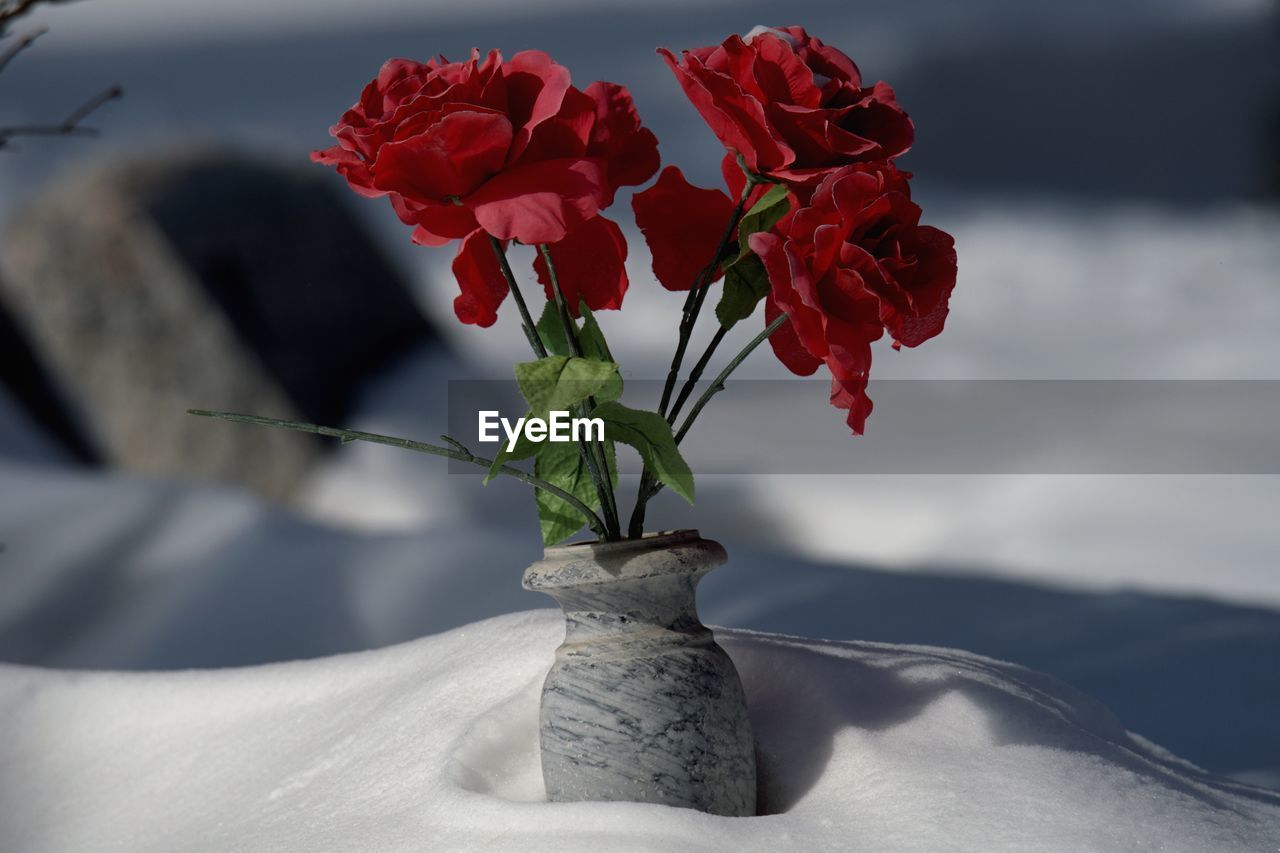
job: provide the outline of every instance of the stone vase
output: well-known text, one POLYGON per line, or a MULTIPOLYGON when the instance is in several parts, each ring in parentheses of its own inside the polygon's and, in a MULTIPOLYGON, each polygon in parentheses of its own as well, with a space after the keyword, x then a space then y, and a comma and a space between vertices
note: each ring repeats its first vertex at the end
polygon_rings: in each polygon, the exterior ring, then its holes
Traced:
POLYGON ((529 567, 522 578, 525 588, 547 594, 560 604, 566 620, 566 636, 543 686, 540 717, 542 771, 550 801, 634 801, 692 808, 720 815, 756 815, 756 772, 753 740, 742 687, 732 662, 697 616, 694 591, 701 576, 728 559, 723 547, 689 530, 606 543, 584 543, 548 548, 543 559, 529 567))

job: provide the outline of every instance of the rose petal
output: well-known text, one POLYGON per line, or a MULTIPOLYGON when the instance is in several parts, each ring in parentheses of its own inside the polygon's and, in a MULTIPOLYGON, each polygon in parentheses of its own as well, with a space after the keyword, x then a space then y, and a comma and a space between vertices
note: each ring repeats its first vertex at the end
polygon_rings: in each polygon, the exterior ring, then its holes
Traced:
POLYGON ((470 209, 450 202, 427 201, 414 204, 395 194, 390 194, 393 208, 403 223, 416 226, 412 240, 421 245, 442 245, 454 239, 465 237, 478 227, 474 214, 470 209))
POLYGON ((533 130, 527 145, 521 153, 517 163, 523 164, 542 160, 584 156, 587 151, 587 142, 595 120, 596 104, 591 98, 573 87, 565 93, 560 110, 554 117, 542 122, 533 130))
POLYGON ((327 149, 312 151, 311 160, 315 163, 334 166, 338 173, 344 177, 353 191, 365 197, 378 197, 386 194, 373 185, 373 177, 365 161, 356 154, 339 146, 334 146, 327 149))
POLYGON ((880 263, 885 272, 884 283, 877 289, 883 299, 881 314, 882 321, 894 337, 896 345, 917 346, 942 331, 948 314, 948 303, 956 282, 957 266, 954 242, 949 234, 928 225, 900 229, 894 236, 899 245, 898 257, 883 259, 880 263))
MULTIPOLYGON (((769 336, 769 342, 776 356, 792 373, 802 376, 812 375, 823 363, 823 359, 812 356, 800 341, 793 322, 787 322, 769 336)), ((765 325, 771 324, 783 312, 769 293, 765 301, 765 325)))
POLYGON ((536 126, 558 114, 571 81, 568 69, 554 62, 547 53, 536 50, 527 50, 516 54, 502 66, 508 101, 508 113, 516 130, 511 155, 512 161, 520 157, 536 126))
POLYGON ((525 243, 553 243, 563 239, 570 228, 595 216, 601 207, 605 193, 604 165, 599 159, 565 159, 538 162, 507 170, 493 178, 464 200, 483 229, 499 239, 515 239, 525 243))
POLYGON ((659 168, 658 140, 654 134, 642 125, 630 94, 624 86, 597 80, 589 86, 584 93, 595 102, 595 122, 590 135, 586 154, 605 158, 608 164, 608 177, 606 207, 612 204, 614 194, 619 187, 639 185, 649 180, 659 168))
POLYGON ((749 245, 762 261, 771 285, 770 297, 776 305, 790 316, 796 337, 812 357, 821 358, 826 355, 827 348, 821 316, 797 289, 797 285, 809 293, 813 288, 809 273, 794 255, 793 246, 773 233, 756 233, 749 238, 749 245))
POLYGON ((452 264, 452 270, 461 291, 454 301, 455 314, 461 322, 486 327, 491 326, 496 320, 498 307, 507 295, 509 288, 488 237, 482 230, 476 230, 461 241, 458 253, 452 264))
POLYGON ((893 89, 883 82, 878 82, 869 91, 864 89, 864 97, 839 123, 839 128, 856 136, 875 141, 881 149, 880 157, 887 159, 896 158, 909 150, 914 141, 914 124, 898 104, 893 89))
POLYGON ((686 52, 681 65, 668 50, 659 49, 687 96, 720 141, 727 147, 742 154, 749 167, 756 172, 788 165, 794 158, 794 154, 768 126, 761 103, 746 93, 730 77, 707 68, 697 59, 686 52))
MULTIPOLYGON (((563 240, 548 246, 560 288, 570 313, 576 318, 579 313, 579 301, 584 300, 592 311, 620 308, 628 285, 625 263, 628 247, 618 224, 600 215, 572 228, 563 240)), ((538 280, 544 287, 548 301, 554 299, 553 285, 540 252, 535 259, 534 266, 538 280)))
POLYGON ((693 286, 701 273, 714 259, 716 249, 732 214, 734 203, 720 190, 698 188, 688 183, 678 167, 667 166, 653 185, 633 197, 632 205, 637 225, 644 234, 652 256, 652 267, 655 275, 664 288, 674 291, 687 291, 693 286))
POLYGON ((771 100, 794 104, 805 107, 817 108, 821 100, 821 92, 815 81, 814 74, 797 55, 791 43, 777 34, 766 31, 752 41, 752 45, 758 53, 759 58, 754 66, 755 79, 771 100))
POLYGON ((416 136, 382 146, 373 167, 374 185, 378 188, 442 201, 451 196, 463 196, 473 191, 502 167, 512 140, 512 126, 507 117, 496 113, 460 110, 448 114, 416 136))

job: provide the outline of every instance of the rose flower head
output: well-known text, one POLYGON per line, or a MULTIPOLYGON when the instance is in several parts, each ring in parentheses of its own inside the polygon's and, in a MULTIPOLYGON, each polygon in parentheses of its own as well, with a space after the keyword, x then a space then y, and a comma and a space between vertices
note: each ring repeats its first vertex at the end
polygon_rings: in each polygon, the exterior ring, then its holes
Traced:
POLYGON ((390 59, 331 130, 338 144, 311 156, 317 162, 334 166, 356 192, 369 197, 388 196, 400 220, 414 227, 413 241, 433 247, 463 238, 454 266, 463 292, 454 307, 463 322, 491 325, 507 289, 489 239, 558 245, 568 267, 611 274, 609 281, 587 281, 571 274, 562 283, 574 311, 581 296, 592 307, 617 307, 625 290, 625 246, 615 223, 595 221, 620 186, 644 183, 658 168, 657 138, 642 126, 626 88, 598 81, 582 91, 571 85, 569 71, 541 51, 522 51, 505 61, 496 49, 483 58, 475 49, 467 61, 390 59), (598 245, 607 256, 587 263, 569 255, 587 245, 598 245))
POLYGON ((942 331, 958 268, 953 238, 938 229, 919 224, 921 209, 911 201, 906 173, 886 164, 850 166, 828 175, 817 187, 809 204, 778 225, 774 232, 752 234, 749 243, 764 263, 771 289, 766 301, 766 323, 785 313, 790 319, 769 338, 776 354, 792 372, 809 376, 824 362, 832 374, 832 405, 850 411, 846 423, 859 435, 873 406, 865 392, 871 363, 871 345, 887 328, 896 346, 914 347, 942 331))
POLYGON ((855 163, 890 160, 909 150, 915 136, 912 122, 897 103, 892 88, 881 82, 866 88, 856 65, 848 56, 795 26, 771 28, 758 26, 745 36, 732 35, 720 45, 683 51, 679 60, 668 50, 659 50, 692 103, 728 151, 726 169, 739 154, 750 171, 788 184, 804 198, 828 172, 855 163))

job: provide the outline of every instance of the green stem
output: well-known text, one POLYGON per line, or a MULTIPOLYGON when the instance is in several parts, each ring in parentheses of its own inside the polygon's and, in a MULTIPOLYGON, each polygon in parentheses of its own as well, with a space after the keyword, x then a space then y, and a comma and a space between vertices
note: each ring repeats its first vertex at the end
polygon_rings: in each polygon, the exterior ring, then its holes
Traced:
MULTIPOLYGON (((474 455, 459 442, 449 436, 441 436, 451 447, 444 447, 402 438, 281 419, 217 411, 190 409, 187 414, 243 423, 281 428, 338 438, 344 441, 363 441, 417 451, 473 464, 486 469, 492 466, 493 460, 474 455)), ((606 536, 604 524, 592 509, 571 493, 513 466, 501 465, 497 471, 544 491, 570 504, 582 514, 588 525, 600 537, 606 536)))
POLYGON ((788 320, 788 314, 781 313, 756 336, 730 361, 696 402, 675 436, 676 444, 680 443, 702 410, 713 396, 723 390, 725 381, 748 356, 788 320))
MULTIPOLYGON (((762 181, 748 171, 740 156, 739 163, 747 177, 743 190, 721 237, 712 260, 700 273, 687 295, 683 306, 676 350, 664 385, 658 412, 674 424, 675 414, 668 416, 668 408, 693 329, 706 297, 713 276, 734 236, 752 191, 762 181)), ((635 505, 628 526, 628 537, 635 538, 642 536, 647 500, 654 491, 656 481, 646 466, 642 471, 635 505)), ((708 354, 699 363, 704 368, 708 354)), ((675 412, 679 410, 680 402, 677 402, 675 412)))
MULTIPOLYGON (((607 457, 601 442, 595 441, 589 442, 584 439, 580 441, 581 453, 596 486, 609 538, 620 539, 620 523, 614 495, 614 487, 608 470, 607 457)), ((553 296, 571 354, 576 357, 582 356, 577 327, 571 317, 559 283, 555 266, 547 244, 539 244, 538 249, 545 263, 552 287, 553 296)), ((589 414, 584 406, 579 405, 579 415, 585 417, 589 414)), ((592 410, 595 406, 595 400, 588 397, 587 406, 592 410)))
POLYGON ((510 266, 501 242, 490 234, 489 239, 494 252, 498 260, 502 274, 505 279, 522 319, 522 324, 527 338, 534 352, 539 358, 547 357, 547 351, 537 332, 536 327, 510 266))
MULTIPOLYGON (((682 442, 698 415, 714 395, 724 390, 726 380, 753 351, 787 321, 788 317, 784 312, 777 317, 742 349, 725 367, 698 400, 675 435, 677 445, 682 442)), ((640 518, 643 523, 643 507, 646 502, 663 489, 662 484, 652 480, 647 492, 643 492, 641 502, 637 504, 641 512, 640 518)), ((629 536, 637 536, 640 534, 629 530, 629 536)))
POLYGON ((736 231, 739 222, 745 210, 746 203, 755 185, 752 181, 748 180, 725 228, 711 262, 703 268, 686 298, 681 320, 676 350, 666 380, 659 408, 659 412, 665 417, 679 372, 693 329, 713 276, 736 231))
POLYGON ((686 401, 696 386, 712 356, 729 331, 729 327, 721 326, 717 331, 700 358, 691 371, 682 388, 669 415, 670 422, 674 423, 686 401))

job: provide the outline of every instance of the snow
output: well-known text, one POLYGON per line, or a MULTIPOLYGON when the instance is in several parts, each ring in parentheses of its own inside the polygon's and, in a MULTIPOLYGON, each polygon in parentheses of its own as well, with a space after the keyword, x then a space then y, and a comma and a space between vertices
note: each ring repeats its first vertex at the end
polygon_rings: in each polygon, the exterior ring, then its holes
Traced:
POLYGON ((717 632, 743 675, 757 737, 766 817, 736 820, 641 804, 546 804, 542 798, 536 746, 538 689, 563 630, 558 612, 543 610, 489 620, 398 646, 331 658, 242 669, 150 674, 62 672, 7 666, 0 669, 0 798, 5 804, 0 849, 32 852, 77 850, 340 850, 687 851, 868 850, 1255 851, 1280 845, 1280 795, 1216 779, 1128 732, 1096 702, 1043 675, 962 652, 927 647, 817 641, 732 631, 717 632))

